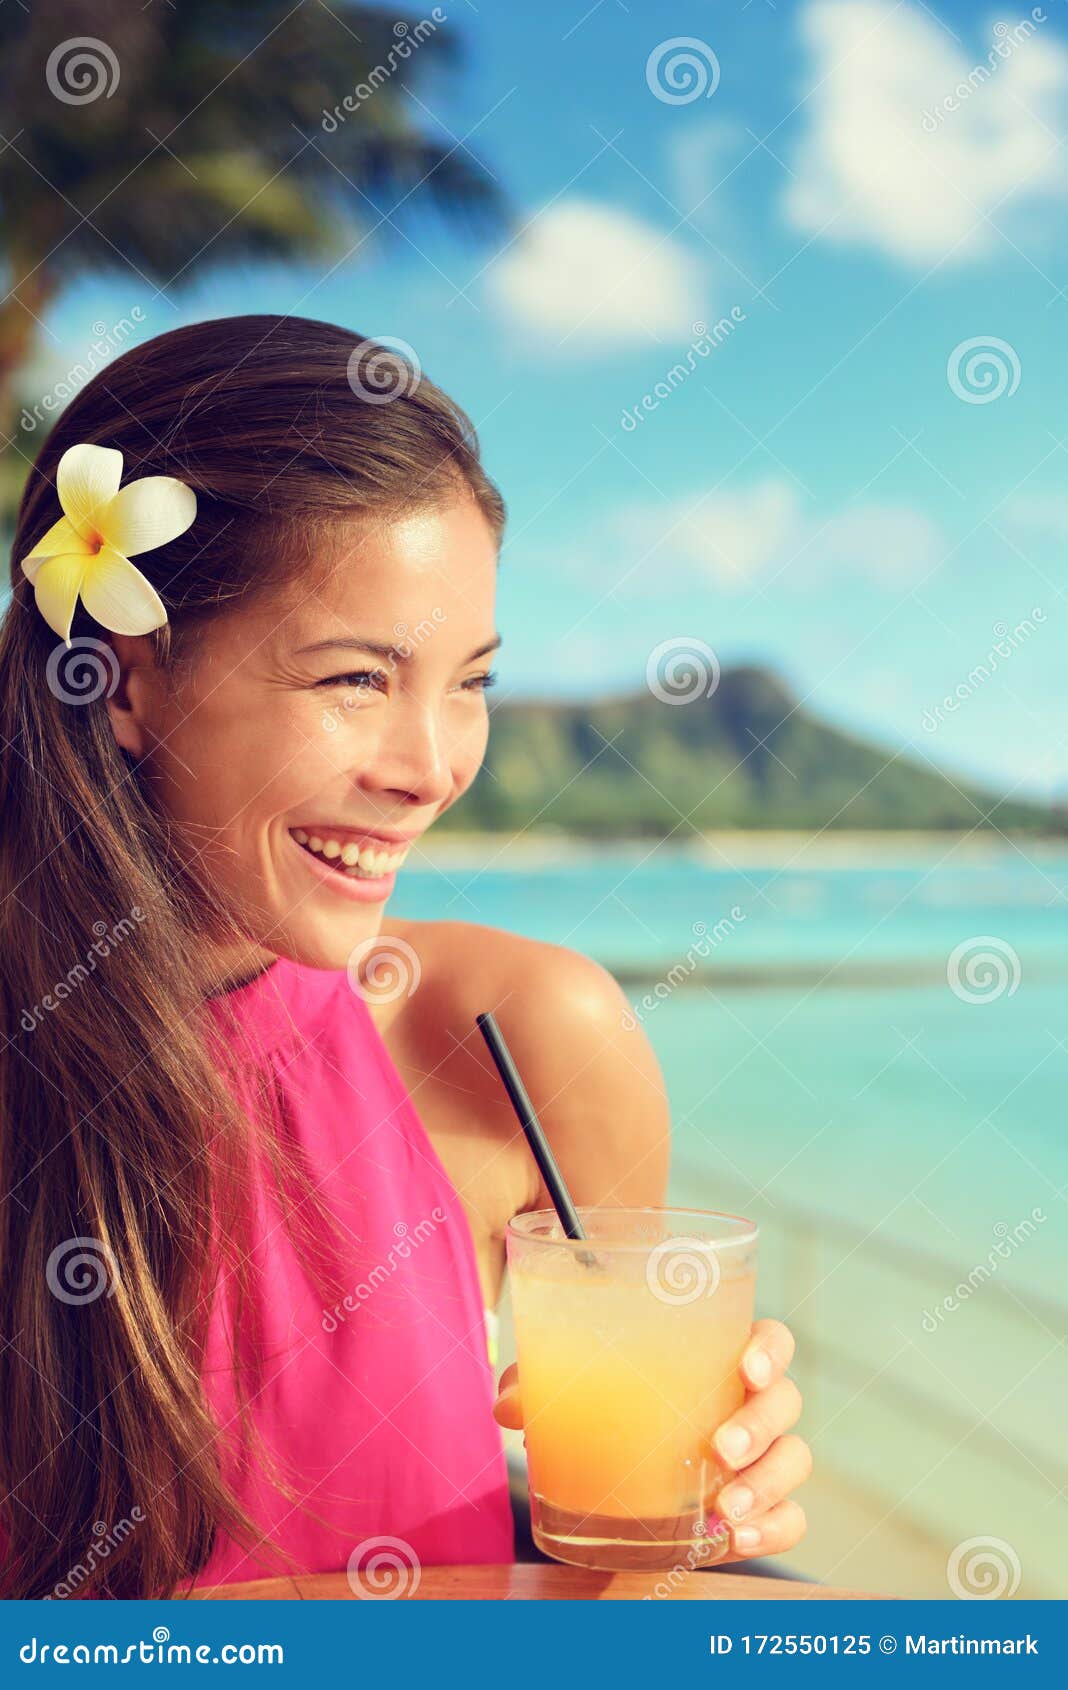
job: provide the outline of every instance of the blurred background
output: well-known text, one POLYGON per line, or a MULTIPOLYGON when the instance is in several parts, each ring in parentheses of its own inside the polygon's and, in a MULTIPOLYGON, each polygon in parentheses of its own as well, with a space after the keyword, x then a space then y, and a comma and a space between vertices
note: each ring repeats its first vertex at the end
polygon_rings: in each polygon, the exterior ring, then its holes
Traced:
POLYGON ((673 1199, 745 1212, 763 1225, 761 1307, 793 1325, 817 1472, 803 1494, 811 1524, 793 1571, 889 1595, 1065 1596, 1066 1195, 1068 666, 1063 662, 1068 505, 1063 387, 1068 303, 1068 19, 1063 0, 997 14, 960 0, 739 0, 678 15, 636 0, 544 0, 535 13, 500 0, 426 8, 185 0, 180 7, 36 3, 0 8, 0 512, 7 525, 39 443, 71 394, 129 345, 186 322, 256 309, 329 319, 391 345, 468 410, 511 511, 501 570, 501 651, 489 761, 476 786, 409 863, 392 907, 403 916, 485 921, 587 951, 620 977, 664 1067, 676 1123, 673 1199))

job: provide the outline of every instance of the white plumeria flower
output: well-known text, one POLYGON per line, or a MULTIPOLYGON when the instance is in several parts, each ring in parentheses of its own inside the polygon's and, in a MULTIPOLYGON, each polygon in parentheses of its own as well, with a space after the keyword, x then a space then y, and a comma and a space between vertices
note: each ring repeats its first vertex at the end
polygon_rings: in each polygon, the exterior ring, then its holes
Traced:
POLYGON ((87 611, 103 628, 125 635, 145 634, 167 623, 166 608, 148 579, 130 561, 130 556, 152 550, 182 535, 196 519, 196 494, 190 486, 169 476, 149 476, 120 487, 123 459, 121 451, 85 442, 68 447, 60 459, 55 480, 63 515, 21 562, 22 572, 33 585, 37 608, 53 630, 70 646, 70 629, 79 594, 87 611))

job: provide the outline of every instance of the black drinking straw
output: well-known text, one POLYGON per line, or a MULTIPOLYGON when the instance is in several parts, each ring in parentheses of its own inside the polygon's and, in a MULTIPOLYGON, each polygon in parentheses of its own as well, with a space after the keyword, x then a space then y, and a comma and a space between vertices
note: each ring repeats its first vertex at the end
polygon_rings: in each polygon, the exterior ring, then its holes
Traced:
MULTIPOLYGON (((475 1018, 496 1066, 548 1191, 566 1237, 572 1240, 584 1240, 587 1236, 521 1077, 492 1012, 480 1012, 475 1018)), ((596 1257, 590 1251, 580 1251, 575 1254, 586 1265, 598 1265, 596 1257)))

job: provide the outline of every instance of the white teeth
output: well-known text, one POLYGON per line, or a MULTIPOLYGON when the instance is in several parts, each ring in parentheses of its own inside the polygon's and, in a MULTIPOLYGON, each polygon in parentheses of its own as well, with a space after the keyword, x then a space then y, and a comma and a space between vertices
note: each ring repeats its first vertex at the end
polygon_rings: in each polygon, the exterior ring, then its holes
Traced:
POLYGON ((309 835, 304 829, 293 829, 292 836, 296 842, 311 851, 333 861, 351 877, 378 878, 397 869, 406 857, 408 850, 406 845, 393 850, 387 848, 367 846, 361 847, 349 840, 343 844, 338 840, 317 834, 309 835))

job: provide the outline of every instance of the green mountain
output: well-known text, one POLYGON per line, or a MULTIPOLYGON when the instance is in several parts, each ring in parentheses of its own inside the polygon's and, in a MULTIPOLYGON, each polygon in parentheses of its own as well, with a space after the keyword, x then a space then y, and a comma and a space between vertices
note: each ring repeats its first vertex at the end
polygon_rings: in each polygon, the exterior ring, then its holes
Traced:
POLYGON ((692 829, 971 829, 978 825, 1030 832, 1064 832, 1065 816, 1037 804, 998 797, 937 773, 919 761, 878 748, 820 721, 797 703, 777 676, 756 667, 725 671, 712 694, 687 703, 662 701, 650 692, 586 703, 503 701, 493 709, 487 762, 470 793, 437 826, 452 831, 563 831, 589 836, 687 837, 692 829))

